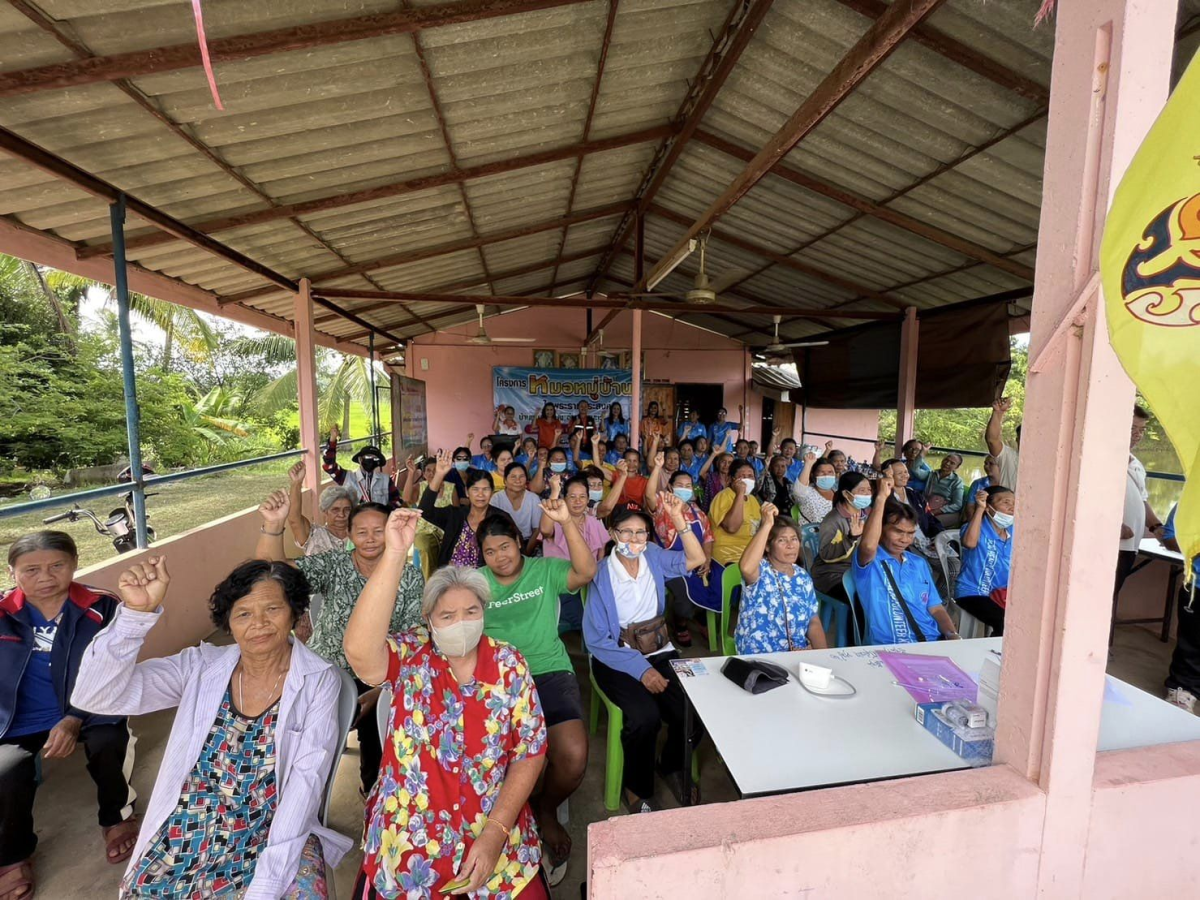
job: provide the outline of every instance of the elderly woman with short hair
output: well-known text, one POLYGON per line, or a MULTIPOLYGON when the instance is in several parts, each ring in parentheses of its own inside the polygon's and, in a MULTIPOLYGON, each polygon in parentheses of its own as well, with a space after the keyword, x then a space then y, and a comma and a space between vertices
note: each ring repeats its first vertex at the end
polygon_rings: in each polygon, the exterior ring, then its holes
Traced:
POLYGON ((93 640, 85 653, 72 699, 78 707, 106 715, 137 715, 179 707, 138 838, 120 889, 121 898, 236 896, 247 900, 327 896, 326 866, 335 867, 353 842, 319 824, 318 810, 338 748, 337 708, 341 682, 335 667, 290 637, 295 620, 308 608, 309 583, 301 572, 280 562, 253 560, 241 564, 215 588, 209 602, 213 623, 233 638, 233 645, 191 647, 169 657, 136 662, 147 635, 160 618, 169 580, 165 558, 158 555, 123 572, 117 584, 123 601, 110 625, 93 640))
POLYGON ((344 548, 349 535, 349 518, 355 504, 352 496, 346 488, 338 485, 330 485, 321 492, 317 504, 325 524, 313 524, 303 513, 302 494, 305 471, 305 461, 299 461, 289 471, 289 489, 290 505, 287 522, 292 534, 296 547, 303 550, 306 557, 344 548))
POLYGON ((548 736, 532 675, 522 654, 510 645, 484 635, 484 611, 491 597, 488 581, 475 569, 450 565, 433 574, 421 601, 425 628, 389 635, 390 608, 421 513, 403 508, 392 513, 386 527, 386 549, 361 596, 347 625, 344 642, 345 655, 362 681, 388 686, 396 698, 386 732, 384 764, 366 807, 365 853, 353 895, 357 900, 463 894, 476 898, 520 896, 529 900, 549 899, 540 874, 542 851, 528 799, 543 768, 548 736))
POLYGON ((963 463, 962 455, 951 451, 944 456, 938 469, 933 471, 926 479, 925 494, 930 512, 945 526, 950 527, 957 526, 961 517, 964 502, 965 486, 957 471, 963 463))

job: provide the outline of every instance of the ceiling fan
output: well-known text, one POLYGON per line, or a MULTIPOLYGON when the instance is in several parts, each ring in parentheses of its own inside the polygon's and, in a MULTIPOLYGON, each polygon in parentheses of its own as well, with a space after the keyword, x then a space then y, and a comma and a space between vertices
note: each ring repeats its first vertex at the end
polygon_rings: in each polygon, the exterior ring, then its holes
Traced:
POLYGON ((824 346, 828 345, 830 341, 805 341, 781 343, 779 336, 779 327, 782 319, 781 315, 774 315, 773 319, 774 327, 774 337, 771 343, 756 351, 755 356, 764 359, 775 357, 783 357, 785 361, 791 361, 786 351, 792 348, 806 348, 824 346))
POLYGON ((477 333, 468 339, 470 343, 478 345, 488 345, 500 343, 532 343, 538 339, 531 337, 507 337, 493 338, 489 336, 485 329, 484 322, 485 304, 476 304, 479 327, 477 333))
MULTIPOLYGON (((710 280, 706 271, 706 250, 708 238, 707 233, 699 239, 699 266, 692 289, 681 293, 664 292, 654 293, 640 293, 633 296, 681 299, 692 305, 710 305, 716 303, 719 295, 733 285, 754 275, 755 271, 742 267, 737 267, 730 269, 714 280, 710 280)), ((737 306, 737 300, 722 299, 723 303, 727 302, 737 306)))

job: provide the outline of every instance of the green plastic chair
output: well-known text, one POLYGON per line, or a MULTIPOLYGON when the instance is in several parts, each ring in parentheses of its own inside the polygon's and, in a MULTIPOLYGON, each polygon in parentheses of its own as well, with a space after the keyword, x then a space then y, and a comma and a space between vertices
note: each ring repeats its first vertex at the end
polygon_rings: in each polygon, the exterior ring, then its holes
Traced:
MULTIPOLYGON (((608 718, 606 741, 604 802, 606 810, 612 812, 620 810, 624 760, 621 736, 623 729, 623 711, 606 696, 599 686, 592 670, 592 660, 589 653, 589 679, 592 691, 589 713, 589 733, 594 736, 598 733, 601 704, 608 718)), ((699 753, 693 750, 692 759, 692 778, 694 783, 699 783, 699 753)), ((586 607, 586 588, 579 593, 586 607)))
MULTIPOLYGON (((740 567, 737 563, 731 563, 725 567, 722 577, 722 608, 718 622, 721 639, 720 652, 726 656, 736 655, 736 647, 734 639, 730 633, 730 625, 733 624, 731 608, 732 602, 732 594, 735 587, 742 585, 742 577, 740 567)), ((710 645, 716 644, 711 639, 712 633, 710 629, 710 645)), ((716 645, 712 648, 716 652, 716 645)))

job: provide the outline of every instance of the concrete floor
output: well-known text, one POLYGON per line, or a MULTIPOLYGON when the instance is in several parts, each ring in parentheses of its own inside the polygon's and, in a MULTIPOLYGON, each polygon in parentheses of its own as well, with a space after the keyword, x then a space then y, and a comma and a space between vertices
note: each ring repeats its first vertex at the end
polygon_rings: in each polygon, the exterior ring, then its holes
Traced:
MULTIPOLYGON (((124 866, 106 865, 100 830, 95 823, 94 790, 85 770, 81 750, 68 759, 47 761, 35 808, 35 820, 40 842, 35 862, 40 900, 65 900, 86 896, 115 897, 124 866)), ((566 880, 553 892, 559 900, 572 900, 581 896, 580 887, 586 875, 586 825, 609 816, 603 806, 605 721, 602 716, 599 733, 593 743, 584 784, 571 800, 569 830, 575 846, 566 880)), ((1108 670, 1113 676, 1160 696, 1172 645, 1161 643, 1153 632, 1139 626, 1119 628, 1108 670)), ((174 716, 173 710, 133 719, 133 730, 138 739, 134 785, 144 803, 148 798, 174 716)), ((330 826, 346 835, 358 836, 362 826, 362 805, 357 792, 357 746, 353 734, 337 775, 330 826)), ((701 779, 704 802, 723 802, 737 799, 734 787, 718 764, 702 765, 701 779)), ((356 848, 335 872, 337 897, 348 900, 362 855, 356 848)), ((566 638, 580 676, 586 710, 591 695, 577 634, 566 638)), ((657 798, 663 808, 677 805, 665 788, 657 798)), ((708 655, 697 646, 688 655, 708 655)), ((712 760, 704 747, 701 758, 712 760)))

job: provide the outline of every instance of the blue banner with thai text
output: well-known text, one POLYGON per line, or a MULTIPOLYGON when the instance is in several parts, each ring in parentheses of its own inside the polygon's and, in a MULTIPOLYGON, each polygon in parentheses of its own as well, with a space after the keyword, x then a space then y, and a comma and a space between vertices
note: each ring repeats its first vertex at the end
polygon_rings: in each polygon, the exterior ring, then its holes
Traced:
POLYGON ((559 420, 567 421, 576 415, 581 399, 588 402, 591 414, 598 418, 606 416, 611 404, 619 401, 626 421, 630 420, 632 395, 632 371, 627 369, 557 369, 514 367, 493 367, 493 406, 512 406, 522 427, 529 425, 539 416, 547 402, 554 404, 559 420))

